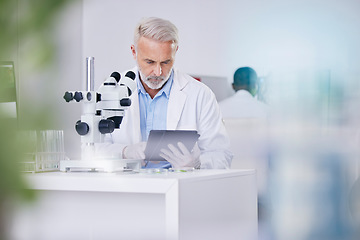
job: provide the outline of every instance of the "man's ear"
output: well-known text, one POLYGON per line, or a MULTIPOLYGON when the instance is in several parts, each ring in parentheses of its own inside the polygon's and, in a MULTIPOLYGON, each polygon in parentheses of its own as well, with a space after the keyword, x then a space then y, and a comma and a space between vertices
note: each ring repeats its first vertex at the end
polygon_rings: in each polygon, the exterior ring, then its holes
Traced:
POLYGON ((131 51, 133 55, 133 57, 136 61, 136 50, 134 45, 131 45, 131 51))

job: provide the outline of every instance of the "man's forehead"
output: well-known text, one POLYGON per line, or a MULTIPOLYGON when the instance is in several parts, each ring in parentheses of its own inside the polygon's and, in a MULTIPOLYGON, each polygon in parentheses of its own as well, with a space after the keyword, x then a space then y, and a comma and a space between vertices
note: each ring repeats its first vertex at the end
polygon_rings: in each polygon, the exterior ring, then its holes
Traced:
POLYGON ((144 37, 140 37, 139 41, 138 42, 136 47, 141 47, 154 48, 167 48, 172 50, 172 51, 176 50, 176 47, 174 42, 172 41, 162 41, 150 38, 144 37))
POLYGON ((138 52, 138 57, 143 58, 141 59, 147 60, 161 62, 168 61, 173 59, 176 51, 170 46, 165 44, 165 45, 160 44, 162 45, 155 44, 157 45, 143 43, 145 44, 139 44, 139 46, 137 50, 138 52))

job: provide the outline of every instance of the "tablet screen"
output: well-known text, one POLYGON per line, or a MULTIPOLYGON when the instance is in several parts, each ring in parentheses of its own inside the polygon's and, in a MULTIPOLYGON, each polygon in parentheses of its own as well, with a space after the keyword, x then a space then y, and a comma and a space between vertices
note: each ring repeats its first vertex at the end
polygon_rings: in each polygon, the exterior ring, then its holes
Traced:
POLYGON ((168 144, 171 144, 177 147, 177 142, 182 142, 190 152, 193 148, 200 135, 196 131, 186 130, 151 130, 149 136, 145 151, 146 160, 151 161, 167 161, 159 155, 161 153, 160 149, 168 148, 168 144))

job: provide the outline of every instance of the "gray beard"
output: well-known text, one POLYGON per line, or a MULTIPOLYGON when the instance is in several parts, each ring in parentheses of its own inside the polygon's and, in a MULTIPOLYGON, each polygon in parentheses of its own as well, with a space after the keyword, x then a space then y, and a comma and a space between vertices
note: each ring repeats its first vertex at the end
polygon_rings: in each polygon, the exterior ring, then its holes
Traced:
POLYGON ((172 68, 169 73, 166 77, 160 77, 162 76, 157 77, 155 76, 151 76, 145 77, 142 73, 139 67, 139 71, 141 79, 150 89, 158 89, 162 88, 165 83, 166 83, 170 76, 172 71, 172 68), (157 79, 155 80, 149 80, 151 79, 157 79))
POLYGON ((162 88, 165 83, 166 83, 167 79, 163 78, 160 79, 162 80, 151 80, 147 79, 143 81, 150 89, 158 89, 162 88))

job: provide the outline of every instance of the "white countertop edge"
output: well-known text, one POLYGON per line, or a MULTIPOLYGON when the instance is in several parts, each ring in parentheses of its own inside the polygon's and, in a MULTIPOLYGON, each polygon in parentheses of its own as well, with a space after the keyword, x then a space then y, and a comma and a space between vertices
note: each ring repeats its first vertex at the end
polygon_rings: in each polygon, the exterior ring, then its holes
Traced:
POLYGON ((242 170, 238 169, 222 170, 217 170, 198 170, 193 172, 181 173, 170 173, 148 174, 141 173, 137 174, 102 173, 74 172, 52 172, 23 174, 29 186, 29 189, 38 190, 72 191, 85 191, 108 192, 141 193, 157 193, 161 194, 165 193, 175 184, 186 181, 205 181, 210 179, 234 177, 239 176, 243 176, 255 174, 255 169, 250 169, 242 170))

